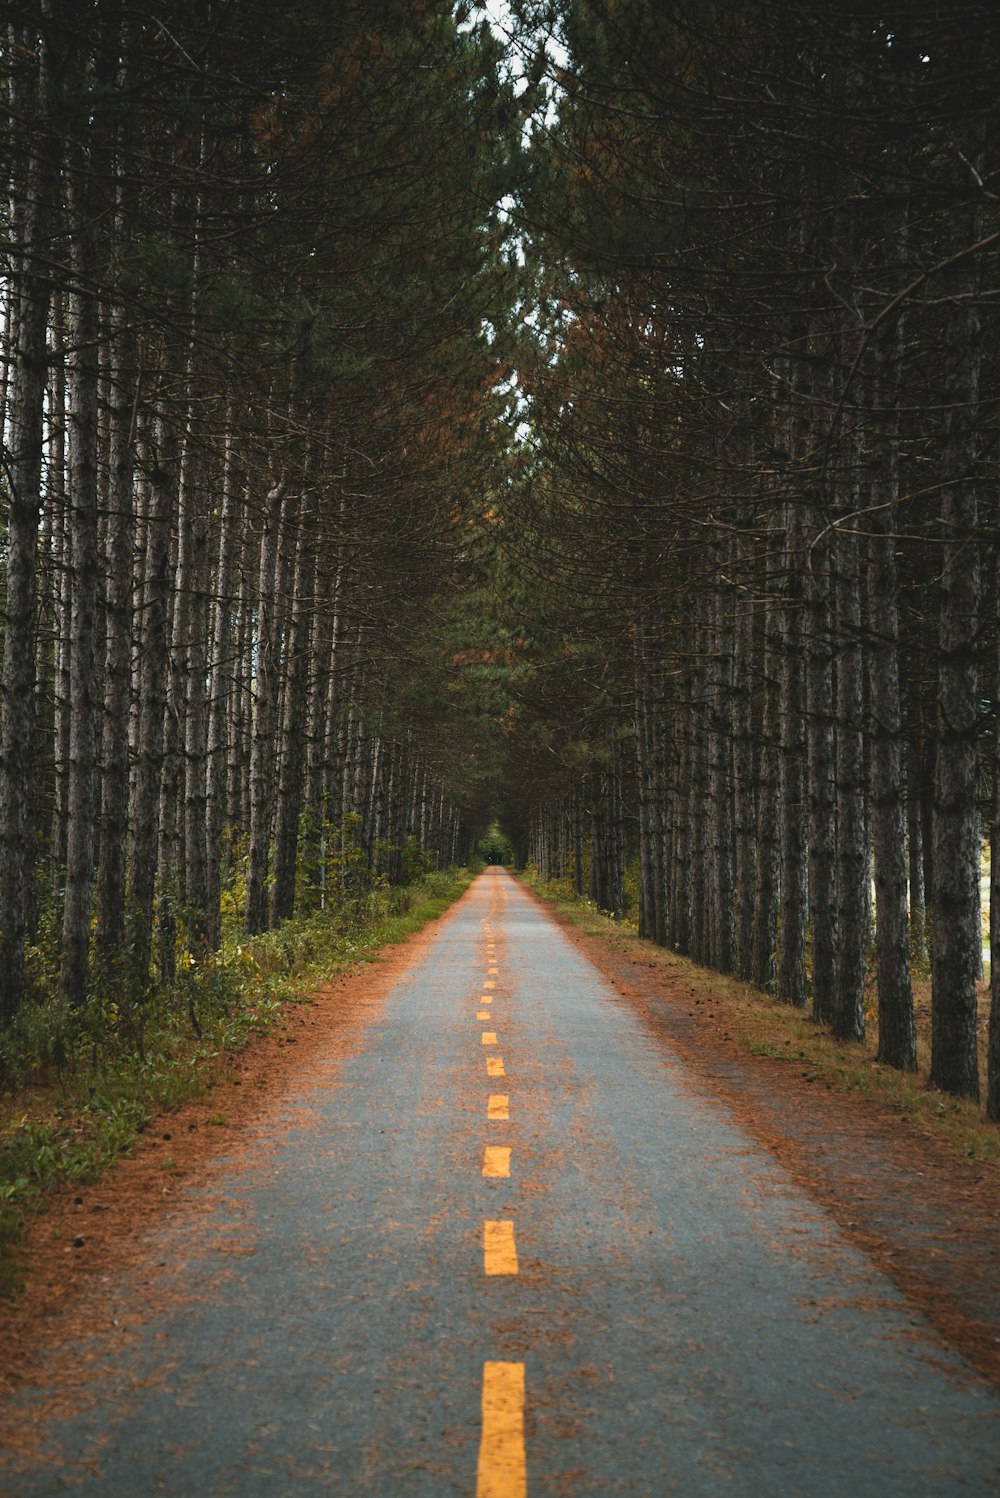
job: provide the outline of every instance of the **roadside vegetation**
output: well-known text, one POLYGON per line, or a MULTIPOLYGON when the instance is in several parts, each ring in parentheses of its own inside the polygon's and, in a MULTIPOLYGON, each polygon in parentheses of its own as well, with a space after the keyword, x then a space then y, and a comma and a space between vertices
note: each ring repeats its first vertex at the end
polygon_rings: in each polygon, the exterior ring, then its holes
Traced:
POLYGON ((173 986, 156 988, 141 1006, 127 1004, 110 989, 78 1010, 67 1010, 53 992, 22 1007, 16 1028, 8 1034, 7 1076, 0 1100, 0 1297, 15 1294, 20 1282, 19 1245, 27 1218, 43 1208, 51 1191, 66 1184, 83 1185, 99 1181, 158 1114, 201 1095, 228 1078, 239 1051, 279 1022, 290 1006, 311 1003, 316 990, 345 967, 372 960, 382 947, 400 942, 443 913, 468 886, 472 869, 426 872, 402 888, 378 879, 335 906, 249 939, 233 924, 207 963, 181 962, 173 986))
MULTIPOLYGON (((519 876, 528 887, 589 936, 601 939, 615 952, 640 956, 644 965, 683 983, 694 1011, 704 1010, 722 1023, 722 1034, 751 1054, 780 1061, 809 1080, 846 1093, 861 1094, 899 1115, 899 1120, 943 1143, 964 1160, 973 1160, 1000 1170, 1000 1139, 978 1103, 946 1093, 930 1083, 931 1000, 929 963, 913 963, 914 1004, 917 1029, 917 1072, 905 1073, 878 1061, 878 996, 870 969, 865 982, 866 1034, 862 1041, 839 1040, 828 1026, 747 982, 725 976, 639 936, 637 918, 627 912, 618 918, 575 892, 571 879, 542 880, 531 864, 519 876)), ((985 1078, 989 997, 989 972, 979 986, 979 1061, 981 1077, 985 1078)))

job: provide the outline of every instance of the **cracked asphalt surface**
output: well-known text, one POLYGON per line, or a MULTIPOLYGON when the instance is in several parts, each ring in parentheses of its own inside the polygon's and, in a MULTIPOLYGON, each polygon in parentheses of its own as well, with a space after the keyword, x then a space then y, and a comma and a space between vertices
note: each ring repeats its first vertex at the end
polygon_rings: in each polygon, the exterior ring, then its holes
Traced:
MULTIPOLYGON (((480 1458, 484 1365, 496 1359, 524 1367, 523 1446, 528 1494, 799 1495, 822 1498, 979 1494, 1000 1489, 1000 1396, 981 1381, 778 1164, 644 1027, 588 961, 503 870, 487 870, 445 920, 420 961, 401 977, 346 1056, 333 1052, 286 1089, 249 1140, 179 1209, 149 1222, 147 1270, 111 1286, 109 1326, 57 1355, 93 1369, 85 1403, 46 1423, 39 1455, 3 1490, 19 1494, 476 1494, 502 1494, 523 1492, 511 1472, 484 1473, 480 1458), (518 1273, 485 1273, 484 1222, 512 1222, 518 1273), (510 1176, 483 1176, 486 1146, 510 1148, 510 1176), (487 1118, 488 1097, 507 1096, 509 1118, 487 1118), (502 1061, 503 1076, 487 1076, 487 1059, 502 1061)), ((26 1422, 44 1405, 44 1388, 15 1396, 26 1422)))

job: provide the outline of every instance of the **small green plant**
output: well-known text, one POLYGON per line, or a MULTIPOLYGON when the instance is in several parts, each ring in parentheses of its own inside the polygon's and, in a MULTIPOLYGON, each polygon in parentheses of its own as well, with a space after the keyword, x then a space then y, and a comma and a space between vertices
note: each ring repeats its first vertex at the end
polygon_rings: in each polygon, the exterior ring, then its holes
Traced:
MULTIPOLYGON (((466 870, 428 871, 409 886, 392 886, 368 873, 353 823, 334 868, 337 898, 278 929, 249 939, 240 932, 234 901, 219 951, 211 954, 194 944, 186 911, 174 905, 173 982, 138 993, 129 988, 129 961, 104 966, 84 1007, 69 1013, 61 1006, 47 944, 35 947, 33 996, 0 1039, 0 1071, 9 1092, 6 1115, 0 1113, 0 1295, 15 1293, 20 1282, 17 1247, 26 1218, 38 1209, 54 1186, 95 1182, 131 1145, 155 1114, 202 1094, 215 1076, 225 1076, 231 1056, 270 1028, 288 1004, 309 1002, 309 990, 349 963, 370 959, 381 945, 400 940, 440 914, 464 891, 472 875, 466 870), (54 985, 44 993, 40 978, 47 973, 54 985)), ((210 1121, 225 1124, 221 1112, 210 1121)))

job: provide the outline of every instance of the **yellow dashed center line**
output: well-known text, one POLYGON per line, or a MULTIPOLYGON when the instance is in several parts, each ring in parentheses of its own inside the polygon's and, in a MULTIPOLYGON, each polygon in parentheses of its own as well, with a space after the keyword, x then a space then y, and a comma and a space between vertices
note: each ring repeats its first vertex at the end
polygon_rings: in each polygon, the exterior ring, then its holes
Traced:
POLYGON ((482 1175, 488 1178, 508 1178, 510 1174, 510 1165, 511 1147, 485 1146, 484 1153, 482 1175))
POLYGON ((493 1221, 487 1220, 484 1224, 484 1270, 487 1275, 517 1275, 519 1271, 516 1249, 513 1222, 508 1220, 493 1221))
POLYGON ((477 1477, 476 1498, 526 1498, 527 1488, 524 1425, 525 1380, 523 1363, 488 1362, 483 1365, 482 1426, 477 1477))
MULTIPOLYGON (((524 1421, 525 1391, 524 1363, 485 1362, 483 1372, 482 1399, 482 1423, 475 1498, 527 1498, 527 1484, 524 1421)), ((483 1265, 486 1276, 518 1275, 519 1269, 513 1220, 485 1220, 483 1231, 483 1265)), ((489 1009, 500 973, 491 922, 482 923, 488 976, 484 978, 476 1017, 479 1022, 491 1020, 489 1009)), ((482 1177, 496 1179, 510 1178, 511 1147, 486 1145, 483 1152, 482 1177)), ((487 1119, 492 1122, 507 1121, 510 1115, 508 1094, 488 1094, 487 1119)), ((506 1077, 502 1056, 486 1056, 486 1071, 489 1078, 506 1077)), ((482 1030, 481 1045, 495 1047, 498 1042, 495 1030, 482 1030)))

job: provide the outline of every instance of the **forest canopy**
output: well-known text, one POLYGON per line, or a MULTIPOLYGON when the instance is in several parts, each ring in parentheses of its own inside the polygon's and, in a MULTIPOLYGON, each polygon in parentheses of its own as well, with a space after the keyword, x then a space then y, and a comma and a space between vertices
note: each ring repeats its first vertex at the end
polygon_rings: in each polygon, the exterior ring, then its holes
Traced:
POLYGON ((3 7, 4 193, 0 211, 3 665, 0 735, 0 1029, 50 997, 80 1010, 110 981, 135 1001, 173 981, 178 960, 216 951, 227 921, 252 934, 312 911, 354 871, 393 883, 500 846, 620 916, 633 907, 642 935, 803 1007, 847 1041, 863 1036, 874 990, 880 1059, 906 1071, 917 1065, 912 972, 931 966, 933 1082, 977 1097, 981 1028, 989 1027, 988 1113, 1000 1118, 1000 974, 981 1017, 983 847, 992 846, 988 956, 1000 946, 998 311, 1000 307, 1000 22, 992 5, 672 0, 513 0, 508 9, 428 0, 301 0, 279 13, 255 0, 138 4, 38 0, 3 7))

